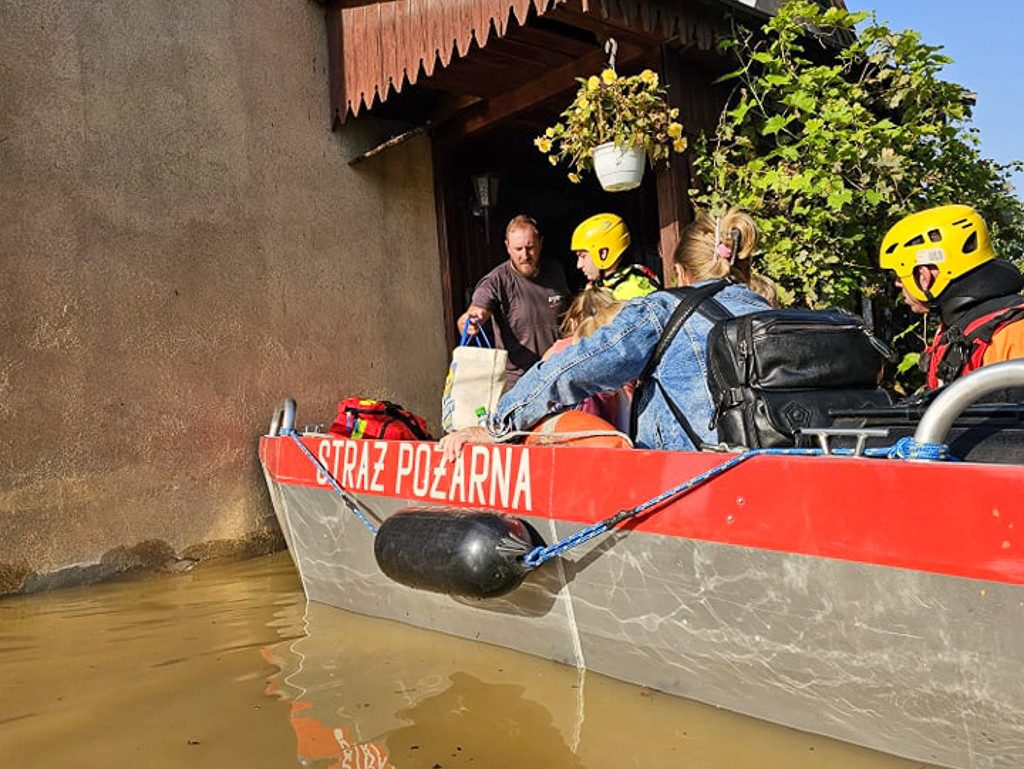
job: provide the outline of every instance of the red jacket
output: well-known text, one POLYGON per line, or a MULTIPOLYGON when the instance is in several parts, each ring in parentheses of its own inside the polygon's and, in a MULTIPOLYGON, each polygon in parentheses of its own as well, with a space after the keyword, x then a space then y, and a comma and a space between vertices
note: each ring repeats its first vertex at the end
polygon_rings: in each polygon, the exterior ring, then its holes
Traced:
POLYGON ((927 388, 934 389, 982 366, 1007 360, 1024 357, 1024 297, 1016 296, 1008 306, 994 310, 970 321, 962 329, 955 324, 941 325, 935 339, 923 354, 921 364, 926 374, 927 388))

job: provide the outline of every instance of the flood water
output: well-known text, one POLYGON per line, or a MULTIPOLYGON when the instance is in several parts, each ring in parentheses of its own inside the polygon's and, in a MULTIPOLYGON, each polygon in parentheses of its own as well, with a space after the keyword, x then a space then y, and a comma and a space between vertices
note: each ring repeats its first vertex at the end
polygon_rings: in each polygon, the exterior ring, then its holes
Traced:
POLYGON ((193 571, 0 600, 0 767, 40 767, 189 767, 398 769, 671 767, 701 769, 912 769, 926 766, 778 727, 507 650, 306 603, 287 552, 268 557, 206 566, 193 571))

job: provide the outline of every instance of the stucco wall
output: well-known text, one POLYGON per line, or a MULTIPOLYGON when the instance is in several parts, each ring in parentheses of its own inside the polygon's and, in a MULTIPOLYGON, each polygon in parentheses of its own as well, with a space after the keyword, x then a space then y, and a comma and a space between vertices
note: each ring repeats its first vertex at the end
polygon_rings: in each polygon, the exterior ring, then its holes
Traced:
POLYGON ((298 424, 329 421, 340 397, 357 394, 396 399, 436 423, 446 364, 429 140, 423 136, 350 168, 345 135, 329 132, 324 12, 318 4, 272 0, 96 0, 86 3, 10 0, 0 4, 0 494, 0 593, 44 583, 37 578, 72 566, 132 560, 155 550, 157 559, 241 546, 272 526, 270 508, 256 458, 256 442, 284 395, 298 399, 298 424))

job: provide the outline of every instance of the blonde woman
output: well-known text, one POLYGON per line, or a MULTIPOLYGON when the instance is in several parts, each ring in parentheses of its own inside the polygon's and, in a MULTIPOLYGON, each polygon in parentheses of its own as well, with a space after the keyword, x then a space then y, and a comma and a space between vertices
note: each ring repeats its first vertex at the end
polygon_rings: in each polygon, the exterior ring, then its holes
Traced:
POLYGON ((727 278, 738 284, 745 285, 763 297, 774 306, 776 302, 776 291, 772 282, 752 269, 751 260, 757 240, 757 230, 754 221, 748 214, 737 209, 731 209, 723 216, 717 217, 701 213, 684 230, 674 255, 674 266, 677 285, 696 285, 712 279, 727 278))

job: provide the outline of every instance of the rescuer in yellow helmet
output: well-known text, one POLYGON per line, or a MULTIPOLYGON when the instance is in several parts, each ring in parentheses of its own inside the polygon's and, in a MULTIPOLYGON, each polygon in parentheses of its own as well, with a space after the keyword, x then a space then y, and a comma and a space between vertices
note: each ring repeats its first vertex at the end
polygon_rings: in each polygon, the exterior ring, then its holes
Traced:
POLYGON ((616 300, 623 301, 650 294, 660 288, 660 282, 654 273, 644 266, 632 263, 626 254, 631 242, 629 231, 621 217, 610 213, 603 213, 589 217, 577 226, 572 236, 571 247, 577 257, 577 266, 588 279, 588 286, 604 287, 610 289, 616 300))
POLYGON ((1015 266, 994 253, 986 224, 974 209, 964 205, 948 205, 933 208, 905 217, 887 232, 880 249, 880 265, 897 273, 896 282, 913 312, 924 314, 936 309, 942 318, 937 336, 922 356, 921 365, 926 374, 928 388, 935 388, 981 366, 1024 356, 1024 297, 1020 293, 1024 286, 1024 278, 1015 266))

